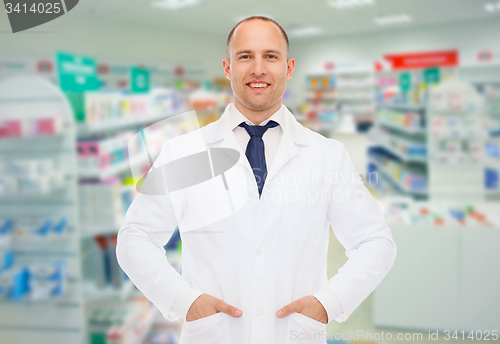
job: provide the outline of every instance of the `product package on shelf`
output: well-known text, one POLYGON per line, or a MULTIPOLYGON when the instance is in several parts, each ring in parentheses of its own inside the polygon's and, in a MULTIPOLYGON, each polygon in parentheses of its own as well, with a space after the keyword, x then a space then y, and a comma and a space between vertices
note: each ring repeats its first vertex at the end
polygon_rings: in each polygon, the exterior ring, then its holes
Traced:
POLYGON ((484 182, 487 192, 492 193, 500 194, 500 185, 499 181, 500 171, 500 138, 491 138, 486 142, 485 161, 484 182))
POLYGON ((63 122, 60 117, 54 116, 38 116, 40 117, 35 117, 0 119, 0 139, 5 138, 19 138, 42 137, 52 136, 61 134, 63 127, 63 122))
MULTIPOLYGON (((127 162, 129 158, 129 152, 128 145, 134 133, 129 131, 125 131, 115 136, 96 139, 85 139, 77 142, 77 157, 79 172, 85 174, 98 174, 117 165, 122 164, 127 162)), ((137 147, 134 151, 135 154, 139 153, 142 147, 137 147)))
POLYGON ((425 116, 422 112, 418 111, 395 111, 388 108, 384 108, 377 111, 375 115, 376 121, 382 126, 389 127, 387 128, 406 130, 410 132, 421 132, 425 130, 426 125, 425 120, 425 116))
POLYGON ((450 81, 441 84, 432 89, 429 97, 428 118, 429 127, 428 133, 430 184, 430 190, 433 198, 450 199, 484 200, 486 196, 486 190, 484 184, 485 145, 488 134, 484 119, 484 98, 478 94, 474 88, 467 83, 456 81, 450 81))
POLYGON ((16 159, 0 161, 0 197, 25 196, 37 196, 46 195, 61 189, 64 185, 65 174, 58 166, 55 160, 51 158, 31 158, 29 159, 16 159))
POLYGON ((67 219, 64 217, 52 216, 54 217, 25 216, 24 217, 12 220, 14 232, 13 239, 21 245, 27 245, 31 244, 35 245, 40 244, 47 244, 65 238, 65 234, 67 233, 68 226, 67 219))
POLYGON ((371 141, 388 151, 403 161, 415 161, 419 162, 427 160, 427 146, 425 141, 421 138, 408 135, 393 135, 392 132, 384 127, 380 127, 378 128, 374 128, 370 131, 369 136, 371 141))
POLYGON ((416 107, 420 107, 427 103, 428 89, 428 85, 424 79, 422 70, 415 70, 411 71, 386 71, 381 73, 376 82, 376 101, 379 106, 395 106, 416 107))
MULTIPOLYGON (((66 261, 63 259, 59 260, 46 262, 34 262, 27 264, 19 263, 11 263, 11 266, 0 271, 0 300, 9 300, 14 302, 25 301, 40 302, 55 299, 66 295, 68 287, 68 277, 66 271, 66 261)), ((13 262, 17 259, 13 258, 13 262)))
POLYGON ((71 103, 74 110, 77 122, 83 123, 95 127, 101 124, 108 124, 124 119, 138 119, 158 116, 159 117, 166 116, 180 110, 184 107, 184 99, 182 94, 170 89, 156 89, 146 94, 132 94, 124 92, 97 92, 67 93, 67 96, 71 103))
POLYGON ((92 284, 94 284, 97 289, 103 289, 109 286, 118 290, 122 288, 125 282, 129 281, 128 277, 122 270, 117 261, 116 254, 117 237, 115 233, 109 235, 98 235, 93 238, 93 243, 91 247, 92 251, 92 269, 90 270, 88 278, 92 284))
POLYGON ((368 175, 370 183, 376 186, 383 186, 385 181, 389 181, 398 190, 405 194, 413 194, 417 196, 425 196, 427 192, 427 177, 425 167, 413 164, 404 163, 393 159, 386 151, 379 148, 371 148, 369 151, 368 175))
POLYGON ((498 210, 500 203, 496 202, 487 202, 469 203, 434 201, 419 201, 406 197, 388 197, 377 201, 385 215, 387 221, 389 225, 426 225, 439 227, 444 226, 486 227, 490 227, 494 229, 500 228, 500 214, 498 210))
POLYGON ((50 252, 55 244, 65 244, 67 229, 67 218, 58 216, 46 217, 28 216, 6 218, 0 219, 0 298, 13 301, 27 300, 36 301, 48 300, 66 294, 66 276, 63 272, 65 260, 44 262, 40 261, 34 262, 24 260, 17 262, 17 256, 30 252, 50 252), (53 273, 47 273, 43 271, 52 271, 53 273))
POLYGON ((88 181, 80 183, 79 201, 80 223, 83 227, 91 227, 106 226, 115 227, 120 225, 123 220, 124 213, 123 208, 122 197, 121 180, 117 177, 113 177, 102 181, 88 181))
POLYGON ((157 312, 154 306, 144 297, 136 297, 125 304, 114 306, 112 305, 99 307, 93 310, 88 321, 89 332, 90 336, 90 343, 110 343, 117 344, 142 343, 145 339, 156 320, 157 312))

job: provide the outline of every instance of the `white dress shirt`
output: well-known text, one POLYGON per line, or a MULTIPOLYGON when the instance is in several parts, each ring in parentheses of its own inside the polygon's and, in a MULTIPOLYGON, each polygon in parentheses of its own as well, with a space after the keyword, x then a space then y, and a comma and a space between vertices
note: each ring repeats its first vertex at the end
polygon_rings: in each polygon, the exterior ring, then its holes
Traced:
MULTIPOLYGON (((264 126, 271 120, 273 120, 279 124, 279 126, 267 129, 262 138, 264 143, 266 165, 269 172, 269 170, 271 165, 279 143, 283 133, 284 123, 284 105, 279 110, 259 125, 264 126)), ((232 129, 241 147, 243 152, 246 152, 246 148, 250 138, 250 136, 245 128, 239 126, 240 123, 244 122, 251 126, 256 125, 248 119, 234 106, 230 108, 229 117, 230 128, 232 129)))
MULTIPOLYGON (((223 197, 213 202, 202 202, 203 209, 218 211, 224 200, 245 196, 247 201, 236 204, 234 212, 220 221, 206 225, 198 230, 186 231, 179 225, 182 242, 182 276, 169 264, 163 248, 177 227, 188 215, 197 217, 197 194, 188 193, 188 208, 183 216, 174 210, 173 196, 139 194, 134 200, 118 233, 117 256, 119 264, 139 290, 170 320, 184 319, 190 306, 201 294, 206 293, 242 310, 243 316, 236 318, 220 313, 184 323, 180 344, 288 344, 294 343, 325 344, 324 340, 302 341, 289 338, 292 332, 310 335, 324 331, 326 325, 297 312, 280 319, 275 313, 284 306, 307 295, 314 295, 324 307, 330 320, 343 322, 383 279, 394 262, 396 249, 390 230, 380 209, 362 182, 343 143, 326 138, 300 125, 284 105, 275 115, 281 135, 268 169, 268 174, 260 198, 254 174, 244 153, 245 144, 240 143, 234 130, 241 121, 233 104, 229 104, 221 118, 201 129, 208 149, 233 149, 240 153, 239 161, 225 175, 228 188, 224 187, 220 175, 206 182, 220 188, 223 197), (326 276, 330 228, 345 248, 348 261, 331 279, 326 276), (243 171, 232 174, 232 169, 243 171)), ((170 151, 186 150, 186 156, 197 152, 189 152, 190 146, 185 144, 167 148, 166 142, 156 163, 170 151)), ((266 148, 272 150, 273 143, 266 148)))

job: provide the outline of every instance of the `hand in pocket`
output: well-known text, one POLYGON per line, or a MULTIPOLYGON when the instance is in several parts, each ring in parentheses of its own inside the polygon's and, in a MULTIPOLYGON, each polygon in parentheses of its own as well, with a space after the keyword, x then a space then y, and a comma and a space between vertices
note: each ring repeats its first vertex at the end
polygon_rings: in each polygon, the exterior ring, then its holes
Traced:
POLYGON ((207 317, 215 314, 221 312, 229 315, 235 317, 239 317, 242 315, 242 311, 234 307, 227 304, 221 300, 207 294, 202 294, 196 299, 190 307, 186 316, 186 321, 192 321, 207 317))
POLYGON ((326 324, 328 323, 328 316, 326 311, 322 304, 313 295, 308 295, 289 304, 280 309, 276 314, 280 318, 286 317, 292 313, 299 313, 316 321, 326 324))

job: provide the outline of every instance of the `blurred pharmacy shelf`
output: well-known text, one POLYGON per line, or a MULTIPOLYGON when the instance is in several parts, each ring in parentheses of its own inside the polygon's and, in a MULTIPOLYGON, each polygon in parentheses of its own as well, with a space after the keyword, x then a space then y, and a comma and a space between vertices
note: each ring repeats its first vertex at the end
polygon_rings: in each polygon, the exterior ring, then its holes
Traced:
POLYGON ((115 224, 111 224, 109 225, 82 225, 80 230, 82 239, 83 238, 91 238, 97 235, 102 234, 106 235, 109 234, 114 234, 118 233, 119 227, 119 225, 115 224))
POLYGON ((165 141, 199 125, 183 119, 177 120, 176 114, 185 113, 185 95, 175 91, 158 89, 151 93, 137 95, 93 92, 87 95, 80 96, 76 99, 84 103, 73 107, 77 115, 78 138, 74 143, 77 147, 80 234, 82 253, 83 299, 86 306, 86 318, 89 328, 88 334, 91 344, 102 340, 142 344, 146 339, 158 313, 155 307, 138 306, 143 302, 134 302, 140 293, 117 264, 115 248, 118 232, 127 210, 137 193, 134 180, 146 173, 158 156, 165 141))
POLYGON ((403 174, 399 170, 393 169, 392 171, 387 168, 383 166, 383 164, 376 160, 372 158, 369 163, 375 167, 375 169, 369 169, 369 175, 378 172, 385 178, 390 181, 394 185, 395 185, 400 192, 407 195, 419 197, 424 197, 428 196, 427 188, 420 186, 419 189, 412 188, 407 185, 403 182, 396 176, 403 174))
MULTIPOLYGON (((411 163, 426 163, 427 159, 426 153, 417 155, 409 155, 407 151, 411 150, 412 146, 407 143, 401 143, 399 148, 391 146, 390 144, 382 141, 383 140, 372 138, 373 142, 380 147, 386 150, 404 162, 411 163)), ((416 145, 420 145, 417 147, 413 147, 424 151, 426 151, 426 147, 417 142, 416 145)), ((396 139, 392 142, 397 141, 396 139)))
POLYGON ((76 156, 74 151, 75 133, 73 114, 65 96, 48 81, 34 77, 16 77, 0 82, 0 114, 17 113, 14 117, 1 118, 0 158, 2 169, 0 177, 0 192, 4 198, 0 211, 1 224, 0 243, 0 299, 0 338, 7 343, 83 343, 86 330, 82 289, 82 278, 77 200, 76 156))
POLYGON ((305 76, 305 102, 296 108, 295 112, 297 118, 303 125, 328 137, 332 137, 335 132, 352 133, 359 131, 364 131, 371 125, 375 106, 374 79, 374 72, 370 69, 360 69, 358 70, 338 70, 321 73, 309 74, 305 76))
POLYGON ((411 135, 425 135, 426 131, 424 127, 411 127, 405 126, 388 120, 380 119, 379 119, 375 122, 379 125, 386 128, 391 129, 405 133, 411 135))
MULTIPOLYGON (((134 157, 129 160, 124 160, 118 163, 100 170, 96 169, 89 171, 84 170, 80 170, 78 174, 80 180, 105 180, 111 177, 118 176, 123 174, 130 173, 131 168, 143 166, 151 163, 148 156, 144 155, 134 157)), ((153 162, 159 154, 159 152, 153 152, 151 155, 153 162)))
MULTIPOLYGON (((126 184, 119 178, 146 171, 159 153, 166 128, 159 128, 155 123, 183 111, 183 105, 173 92, 158 92, 153 96, 142 95, 128 99, 122 95, 99 94, 95 92, 85 101, 94 102, 94 106, 80 106, 80 119, 75 119, 75 107, 60 90, 42 79, 21 77, 1 82, 0 87, 0 114, 7 114, 15 106, 25 118, 0 118, 0 168, 0 298, 0 337, 8 343, 35 342, 60 344, 92 342, 93 334, 88 332, 90 308, 115 301, 125 305, 122 313, 135 327, 134 335, 129 334, 126 326, 122 328, 105 326, 98 331, 111 339, 123 335, 134 339, 128 343, 142 343, 149 333, 157 311, 145 300, 129 303, 131 298, 135 298, 135 287, 118 265, 115 250, 118 231, 125 212, 135 196, 135 186, 128 180, 126 184), (125 102, 129 103, 124 108, 136 112, 116 118, 117 110, 125 102), (143 137, 144 131, 149 141, 130 143, 135 139, 143 137), (111 112, 87 113, 105 108, 111 112), (137 114, 155 112, 159 115, 141 116, 137 114), (46 115, 45 107, 49 107, 51 116, 46 115), (97 106, 99 102, 106 103, 106 107, 97 106), (80 138, 76 136, 76 124, 80 138)), ((173 136, 180 133, 169 131, 173 136)))
POLYGON ((102 300, 107 299, 118 298, 122 300, 126 300, 131 294, 135 288, 134 284, 129 280, 123 284, 123 286, 119 289, 113 288, 111 285, 101 289, 100 288, 96 288, 95 284, 90 282, 84 283, 84 298, 86 302, 93 302, 102 300))
POLYGON ((81 123, 77 124, 77 136, 80 138, 90 137, 99 134, 106 134, 118 131, 132 129, 154 123, 177 114, 181 112, 177 111, 173 111, 169 113, 148 115, 150 114, 141 115, 137 115, 130 117, 111 119, 95 123, 81 123))

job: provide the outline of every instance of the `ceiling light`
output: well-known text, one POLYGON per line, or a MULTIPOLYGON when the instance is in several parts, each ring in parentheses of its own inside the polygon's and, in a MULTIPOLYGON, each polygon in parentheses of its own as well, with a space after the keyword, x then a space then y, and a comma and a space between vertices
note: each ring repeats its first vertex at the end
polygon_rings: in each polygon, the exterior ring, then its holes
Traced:
POLYGON ((495 11, 496 9, 495 4, 491 3, 485 3, 484 6, 486 11, 491 12, 495 11))
POLYGON ((319 27, 312 26, 310 27, 305 27, 293 29, 289 30, 289 35, 292 37, 301 37, 317 35, 323 33, 323 29, 319 27))
POLYGON ((330 0, 327 4, 338 9, 352 8, 374 4, 375 0, 330 0))
POLYGON ((170 10, 176 10, 187 7, 197 5, 201 2, 198 0, 160 0, 152 3, 152 6, 155 7, 162 8, 170 10))
POLYGON ((384 16, 380 17, 376 17, 374 20, 375 23, 379 25, 390 25, 403 24, 408 23, 413 21, 412 17, 406 14, 399 14, 401 15, 384 16))

